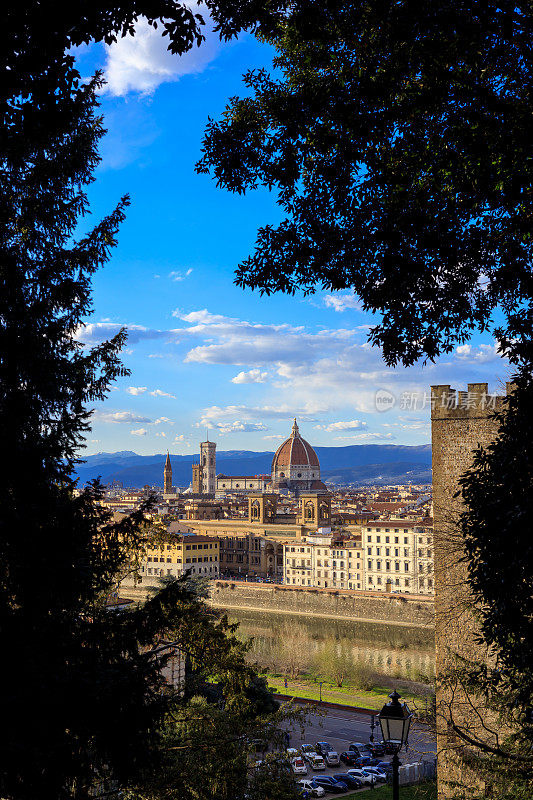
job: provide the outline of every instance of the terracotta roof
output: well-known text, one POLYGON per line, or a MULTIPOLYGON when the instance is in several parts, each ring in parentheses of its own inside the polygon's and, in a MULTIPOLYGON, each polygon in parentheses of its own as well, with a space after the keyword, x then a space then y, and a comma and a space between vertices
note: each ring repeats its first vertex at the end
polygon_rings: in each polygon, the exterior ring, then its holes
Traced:
POLYGON ((274 456, 272 464, 272 472, 277 468, 282 468, 292 466, 310 466, 319 469, 320 467, 317 455, 309 443, 300 436, 298 427, 295 420, 293 426, 291 436, 284 442, 279 447, 274 456))

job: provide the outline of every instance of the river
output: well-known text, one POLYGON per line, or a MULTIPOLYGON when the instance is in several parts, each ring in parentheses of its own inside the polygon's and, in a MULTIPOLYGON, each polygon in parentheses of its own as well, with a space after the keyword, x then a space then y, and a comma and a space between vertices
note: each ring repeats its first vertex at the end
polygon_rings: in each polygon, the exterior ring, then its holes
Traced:
POLYGON ((352 663, 355 668, 370 670, 376 674, 433 684, 435 675, 435 648, 434 631, 383 624, 352 622, 345 620, 325 619, 245 610, 232 610, 227 614, 230 621, 239 623, 239 637, 254 639, 249 657, 271 672, 283 672, 287 667, 297 664, 300 672, 320 671, 321 665, 332 653, 352 663))

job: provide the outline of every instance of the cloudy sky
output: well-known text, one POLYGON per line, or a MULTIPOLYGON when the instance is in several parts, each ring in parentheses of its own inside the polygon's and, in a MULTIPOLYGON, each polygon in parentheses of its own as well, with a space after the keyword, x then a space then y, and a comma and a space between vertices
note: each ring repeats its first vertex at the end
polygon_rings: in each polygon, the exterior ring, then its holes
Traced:
POLYGON ((366 343, 371 318, 359 311, 357 299, 349 293, 264 298, 233 286, 234 267, 252 251, 257 227, 280 220, 274 196, 261 190, 240 198, 218 189, 209 177, 194 174, 207 117, 219 117, 228 96, 242 93, 241 74, 248 67, 270 66, 271 52, 248 36, 222 46, 211 34, 204 45, 180 58, 166 52, 166 40, 141 21, 135 38, 128 37, 109 47, 97 45, 78 51, 79 66, 84 77, 101 67, 108 81, 102 100, 102 110, 108 132, 101 146, 102 162, 89 193, 93 212, 86 226, 111 209, 122 193, 129 192, 132 201, 111 262, 94 278, 94 313, 78 336, 86 344, 96 343, 126 325, 130 337, 123 357, 132 374, 115 385, 106 402, 96 407, 86 452, 129 450, 147 454, 169 450, 174 453, 195 453, 207 427, 220 449, 272 450, 290 431, 293 416, 297 415, 303 435, 314 444, 337 446, 368 443, 421 444, 429 442, 429 410, 425 398, 431 384, 442 383, 465 389, 467 382, 486 382, 496 391, 509 374, 490 339, 478 337, 435 365, 392 370, 385 368, 379 351, 366 343), (392 408, 384 412, 376 407, 376 392, 391 392, 392 408))

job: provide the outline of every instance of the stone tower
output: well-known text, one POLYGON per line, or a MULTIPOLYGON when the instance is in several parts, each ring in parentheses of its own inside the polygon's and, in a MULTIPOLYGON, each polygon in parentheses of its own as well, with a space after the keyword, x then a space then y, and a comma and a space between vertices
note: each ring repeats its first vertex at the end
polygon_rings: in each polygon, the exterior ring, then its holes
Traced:
POLYGON ((169 452, 167 450, 167 455, 164 468, 164 494, 172 494, 172 468, 170 460, 169 452))
POLYGON ((202 472, 202 484, 201 493, 214 495, 216 490, 216 443, 210 442, 208 439, 200 444, 200 464, 202 472))
MULTIPOLYGON (((468 390, 456 392, 447 385, 432 386, 432 449, 433 471, 435 600, 437 701, 438 792, 439 800, 455 796, 453 786, 454 782, 483 791, 476 776, 468 771, 468 744, 453 730, 452 721, 471 733, 479 729, 480 721, 473 711, 470 701, 460 685, 443 687, 443 678, 449 675, 452 665, 456 663, 456 657, 484 659, 486 654, 480 645, 475 642, 476 625, 466 579, 467 569, 461 558, 463 551, 458 522, 462 508, 461 497, 454 497, 459 490, 459 479, 472 464, 474 450, 488 445, 497 437, 498 425, 493 412, 502 410, 506 398, 488 394, 488 384, 468 384, 468 390)), ((508 384, 507 391, 512 391, 512 385, 508 384)))

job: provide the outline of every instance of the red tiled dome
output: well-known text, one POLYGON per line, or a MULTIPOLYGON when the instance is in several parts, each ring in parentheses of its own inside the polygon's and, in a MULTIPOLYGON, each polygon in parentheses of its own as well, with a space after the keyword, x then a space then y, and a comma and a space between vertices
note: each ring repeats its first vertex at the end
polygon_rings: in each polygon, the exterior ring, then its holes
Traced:
POLYGON ((272 466, 272 474, 277 469, 300 466, 320 468, 318 458, 314 450, 309 443, 300 436, 298 427, 295 420, 293 427, 291 436, 278 448, 273 459, 272 466))

